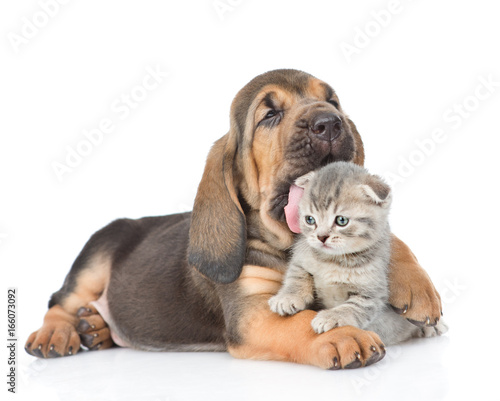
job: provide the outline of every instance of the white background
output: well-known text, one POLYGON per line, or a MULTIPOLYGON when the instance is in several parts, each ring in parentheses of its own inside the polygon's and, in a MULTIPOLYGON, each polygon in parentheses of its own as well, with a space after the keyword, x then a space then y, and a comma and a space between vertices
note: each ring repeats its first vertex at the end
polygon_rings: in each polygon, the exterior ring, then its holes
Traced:
MULTIPOLYGON (((59 288, 74 258, 92 233, 115 218, 165 214, 190 210, 209 146, 227 131, 230 102, 238 90, 257 74, 276 68, 300 68, 331 84, 362 135, 367 156, 366 165, 374 174, 400 174, 401 181, 394 184, 393 231, 409 244, 443 296, 445 317, 451 329, 447 335, 390 348, 384 361, 366 369, 328 373, 315 368, 275 362, 238 361, 225 354, 183 354, 147 353, 118 349, 41 362, 19 350, 18 393, 12 400, 48 400, 309 399, 462 399, 500 400, 497 387, 498 319, 498 163, 500 138, 500 67, 498 10, 495 1, 402 0, 387 20, 388 1, 293 1, 237 0, 220 18, 212 0, 170 1, 70 1, 44 19, 42 1, 3 2, 0 11, 0 25, 4 35, 0 47, 0 178, 0 259, 2 287, 18 287, 20 345, 41 323, 50 294, 59 288), (82 131, 97 128, 102 119, 111 119, 115 128, 60 181, 52 169, 53 162, 65 163, 69 146, 74 150, 85 138, 82 131), (125 119, 111 107, 143 82, 149 68, 170 72, 156 88, 149 91, 125 119), (429 140, 435 130, 442 130, 441 143, 428 146, 428 155, 421 154, 415 141, 429 140), (31 37, 18 42, 30 21, 41 25, 31 37), (356 43, 361 46, 349 59, 341 48, 356 43), (455 107, 463 107, 468 117, 458 117, 455 107), (497 82, 488 90, 480 83, 486 80, 497 82), (363 29, 370 34, 360 44, 363 29), (380 15, 387 16, 381 27, 380 15)), ((0 362, 2 382, 7 372, 6 353, 0 362)))

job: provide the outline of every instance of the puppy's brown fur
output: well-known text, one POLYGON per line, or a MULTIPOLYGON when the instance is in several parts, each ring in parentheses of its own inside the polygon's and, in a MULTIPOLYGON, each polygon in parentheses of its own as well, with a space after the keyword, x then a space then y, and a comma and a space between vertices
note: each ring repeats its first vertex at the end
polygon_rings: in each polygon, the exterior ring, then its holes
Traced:
MULTIPOLYGON (((299 176, 333 161, 346 160, 362 165, 364 161, 363 144, 355 126, 344 112, 334 91, 328 85, 306 73, 294 70, 276 70, 256 77, 237 94, 231 108, 231 124, 229 132, 215 143, 209 154, 192 213, 130 220, 118 220, 93 235, 75 262, 62 288, 52 296, 47 315, 50 321, 28 338, 27 351, 41 357, 67 355, 70 346, 75 349, 77 331, 97 336, 101 349, 110 346, 109 334, 93 309, 79 309, 85 321, 74 317, 78 306, 83 306, 105 294, 109 305, 111 328, 135 348, 153 350, 227 350, 236 357, 290 361, 328 368, 352 368, 374 363, 384 356, 384 347, 376 334, 351 327, 342 327, 320 335, 315 334, 309 325, 316 312, 307 310, 290 317, 280 317, 269 310, 267 300, 279 290, 294 238, 285 221, 283 209, 287 203, 290 184, 299 176)), ((417 323, 433 322, 439 318, 441 309, 439 297, 428 277, 407 247, 395 237, 391 275, 392 303, 398 311, 417 323)))

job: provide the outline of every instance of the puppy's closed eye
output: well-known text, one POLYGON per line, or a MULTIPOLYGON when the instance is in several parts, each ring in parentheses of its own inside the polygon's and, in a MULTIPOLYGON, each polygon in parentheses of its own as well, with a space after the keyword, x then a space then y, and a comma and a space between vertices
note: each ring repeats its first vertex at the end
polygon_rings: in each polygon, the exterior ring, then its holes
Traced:
POLYGON ((266 114, 263 119, 259 122, 257 126, 265 126, 271 128, 276 126, 281 122, 283 115, 283 111, 278 110, 274 109, 270 109, 266 114))

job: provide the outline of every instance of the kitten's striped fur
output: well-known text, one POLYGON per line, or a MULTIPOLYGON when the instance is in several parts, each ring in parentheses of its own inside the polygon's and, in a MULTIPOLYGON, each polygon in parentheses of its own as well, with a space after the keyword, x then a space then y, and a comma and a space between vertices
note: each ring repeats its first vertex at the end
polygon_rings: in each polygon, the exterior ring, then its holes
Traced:
POLYGON ((441 334, 448 329, 441 320, 435 327, 419 328, 394 312, 387 303, 389 294, 387 272, 390 259, 391 236, 388 218, 391 201, 391 189, 378 177, 370 174, 363 168, 351 163, 339 162, 330 164, 318 171, 307 174, 296 181, 296 185, 305 189, 299 204, 301 234, 294 247, 293 254, 282 289, 269 302, 272 310, 281 315, 290 315, 306 308, 317 298, 326 309, 319 312, 312 322, 313 329, 319 334, 339 326, 350 325, 376 332, 387 345, 398 343, 413 337, 427 337, 441 334), (339 215, 350 220, 343 227, 335 222, 339 215), (306 223, 306 216, 312 217, 316 224, 306 223))

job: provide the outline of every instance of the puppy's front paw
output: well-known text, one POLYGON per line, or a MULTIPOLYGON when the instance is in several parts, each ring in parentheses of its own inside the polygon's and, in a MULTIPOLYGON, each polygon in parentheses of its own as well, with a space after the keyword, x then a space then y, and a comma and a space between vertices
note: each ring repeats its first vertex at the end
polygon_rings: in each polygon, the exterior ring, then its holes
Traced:
POLYGON ((312 321, 311 324, 314 331, 319 334, 326 332, 334 328, 344 326, 357 326, 356 320, 346 313, 332 309, 334 310, 326 310, 320 311, 312 321))
POLYGON ((301 297, 296 295, 288 294, 278 294, 270 299, 268 302, 272 311, 282 316, 293 315, 300 311, 304 310, 307 305, 307 301, 301 297))

